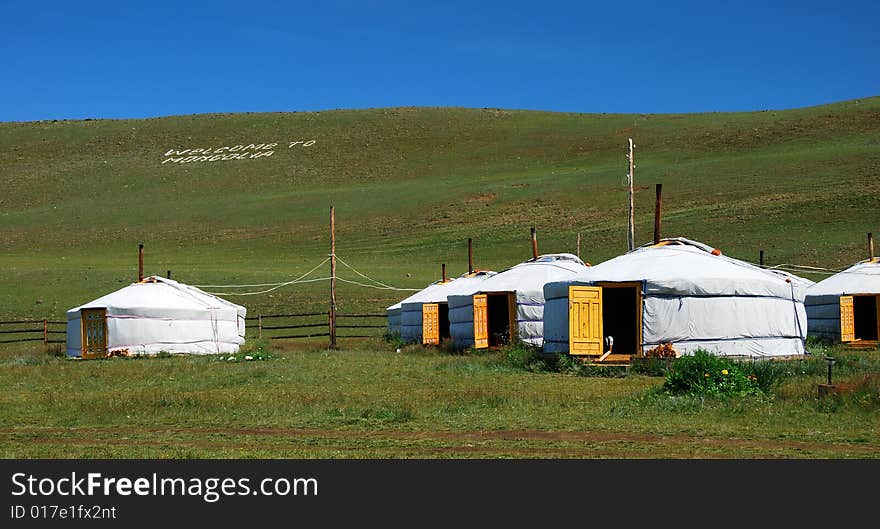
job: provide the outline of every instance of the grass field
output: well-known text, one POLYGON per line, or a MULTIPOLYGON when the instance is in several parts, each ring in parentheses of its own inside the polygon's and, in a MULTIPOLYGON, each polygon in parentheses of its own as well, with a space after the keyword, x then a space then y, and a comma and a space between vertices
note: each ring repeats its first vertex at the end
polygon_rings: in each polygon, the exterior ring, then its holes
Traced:
MULTIPOLYGON (((840 267, 865 257, 865 232, 880 232, 876 205, 880 199, 880 97, 799 110, 681 115, 570 114, 490 109, 407 108, 275 114, 196 115, 155 119, 0 123, 0 177, 4 186, 0 201, 0 319, 25 316, 55 319, 67 309, 116 289, 137 277, 137 243, 144 243, 146 274, 172 275, 191 284, 263 283, 295 278, 322 261, 328 252, 328 211, 336 206, 339 257, 384 284, 419 289, 438 277, 443 262, 453 277, 467 270, 466 238, 473 237, 477 267, 501 270, 530 257, 529 227, 537 227, 540 252, 575 251, 578 232, 582 237, 582 258, 594 264, 626 251, 626 141, 636 141, 636 240, 641 244, 652 238, 654 183, 664 183, 663 235, 692 237, 717 247, 729 255, 755 262, 762 248, 767 262, 840 267), (165 164, 167 151, 229 146, 278 142, 274 155, 255 159, 165 164), (291 142, 312 140, 315 145, 289 147, 291 142)), ((298 308, 326 310, 327 283, 315 283, 241 299, 253 315, 298 308)), ((367 289, 340 285, 340 311, 380 311, 402 297, 400 292, 367 289)), ((357 279, 352 272, 340 267, 340 276, 357 279)))
MULTIPOLYGON (((529 227, 537 227, 541 253, 573 251, 580 233, 583 259, 596 264, 626 250, 626 139, 636 140, 636 238, 639 245, 652 238, 654 183, 664 183, 663 235, 694 238, 753 263, 763 248, 767 262, 840 268, 865 257, 865 232, 880 233, 880 96, 797 110, 681 115, 568 114, 494 109, 403 108, 275 114, 194 115, 142 120, 102 120, 0 123, 0 319, 64 319, 64 311, 122 287, 137 278, 137 243, 146 246, 146 274, 172 275, 190 285, 280 282, 303 274, 328 256, 328 207, 336 206, 338 255, 362 273, 397 288, 421 288, 438 277, 444 262, 451 277, 467 271, 466 239, 474 238, 477 267, 501 270, 530 257, 529 227), (272 156, 186 163, 170 162, 173 150, 231 148, 254 153, 271 143, 272 156)), ((878 352, 832 351, 851 360, 840 375, 862 389, 849 396, 819 401, 815 388, 825 375, 820 353, 768 396, 716 401, 656 395, 663 378, 634 373, 618 378, 528 372, 509 364, 502 353, 453 356, 411 347, 398 355, 388 343, 344 340, 342 352, 325 351, 326 342, 273 342, 270 360, 238 363, 195 357, 77 362, 54 357, 42 346, 0 345, 0 450, 4 457, 874 457, 880 454, 876 385, 878 352)), ((327 283, 316 282, 231 300, 246 305, 250 314, 327 310, 327 283)), ((342 312, 380 312, 409 293, 341 284, 337 297, 342 312)), ((359 280, 350 269, 340 266, 340 277, 359 280)))
POLYGON ((553 372, 530 372, 516 367, 499 351, 477 355, 448 355, 413 345, 396 354, 386 342, 360 343, 339 351, 323 350, 319 344, 288 350, 275 349, 268 360, 231 362, 213 357, 181 357, 79 361, 53 358, 40 351, 4 357, 0 363, 0 456, 7 458, 281 458, 880 458, 880 350, 856 352, 813 346, 813 358, 795 362, 769 396, 722 399, 665 396, 657 392, 664 378, 631 372, 625 376, 576 376, 553 372), (817 398, 817 384, 825 381, 824 353, 837 356, 833 382, 857 386, 856 391, 837 397, 817 398))

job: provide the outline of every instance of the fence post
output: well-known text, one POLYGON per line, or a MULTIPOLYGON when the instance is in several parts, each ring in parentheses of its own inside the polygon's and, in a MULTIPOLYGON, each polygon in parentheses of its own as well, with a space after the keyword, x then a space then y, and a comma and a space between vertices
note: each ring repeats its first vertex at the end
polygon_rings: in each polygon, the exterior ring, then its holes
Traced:
POLYGON ((47 319, 43 319, 43 333, 44 345, 48 345, 48 323, 47 319))
POLYGON ((262 314, 258 315, 258 335, 259 339, 262 339, 262 314))

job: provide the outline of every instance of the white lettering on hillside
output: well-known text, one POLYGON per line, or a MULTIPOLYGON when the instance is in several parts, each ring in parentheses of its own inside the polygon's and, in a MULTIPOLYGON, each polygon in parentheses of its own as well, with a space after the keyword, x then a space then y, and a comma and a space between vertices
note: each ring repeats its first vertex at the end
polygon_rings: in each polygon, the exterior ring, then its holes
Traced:
MULTIPOLYGON (((170 149, 165 152, 161 164, 172 163, 214 162, 218 161, 241 160, 264 158, 273 156, 280 143, 272 142, 273 143, 241 144, 229 146, 176 149, 170 149)), ((288 149, 313 146, 317 143, 315 139, 292 141, 288 142, 288 149)))

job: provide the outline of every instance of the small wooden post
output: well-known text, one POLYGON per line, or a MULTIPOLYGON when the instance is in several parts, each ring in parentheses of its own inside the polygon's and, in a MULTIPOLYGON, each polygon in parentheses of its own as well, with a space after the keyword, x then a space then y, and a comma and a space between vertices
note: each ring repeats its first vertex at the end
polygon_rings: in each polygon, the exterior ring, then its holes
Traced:
POLYGON ((446 271, 446 264, 442 262, 441 267, 441 279, 444 284, 447 280, 446 271))
POLYGON ((43 321, 43 336, 44 344, 48 346, 48 322, 45 318, 43 321))
POLYGON ((579 232, 577 235, 577 252, 576 254, 579 259, 581 256, 581 235, 579 232))
POLYGON ((628 210, 628 230, 627 235, 628 251, 632 251, 634 248, 634 200, 633 191, 634 169, 634 146, 632 138, 628 139, 628 153, 629 169, 627 182, 628 182, 629 203, 628 210))
POLYGON ((655 215, 654 224, 654 245, 659 244, 661 236, 661 219, 662 211, 661 213, 662 203, 662 184, 658 183, 655 188, 656 190, 655 215))
POLYGON ((468 273, 473 273, 474 269, 473 258, 473 245, 472 238, 468 238, 468 273))
POLYGON ((138 245, 138 282, 142 282, 144 278, 144 271, 143 252, 144 246, 141 242, 138 245))
POLYGON ((871 232, 868 232, 867 236, 868 240, 868 245, 869 261, 873 261, 875 257, 874 244, 873 237, 871 232))
POLYGON ((261 340, 262 338, 263 329, 262 322, 262 314, 258 315, 258 336, 261 340))
POLYGON ((330 334, 330 349, 337 349, 336 338, 336 263, 335 248, 336 244, 335 237, 335 209, 332 205, 330 208, 330 275, 331 279, 330 286, 329 334, 330 334))
POLYGON ((533 257, 535 259, 537 259, 538 255, 537 239, 536 234, 536 228, 531 226, 531 241, 533 257))
POLYGON ((764 251, 762 248, 759 253, 759 263, 760 267, 764 267, 764 251))

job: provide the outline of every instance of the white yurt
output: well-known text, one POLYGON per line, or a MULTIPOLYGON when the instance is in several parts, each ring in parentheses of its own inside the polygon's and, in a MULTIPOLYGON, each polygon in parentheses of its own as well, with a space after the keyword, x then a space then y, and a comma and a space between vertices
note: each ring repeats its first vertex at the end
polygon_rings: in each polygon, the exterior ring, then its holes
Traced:
POLYGON ((808 319, 808 331, 809 335, 831 341, 851 342, 866 341, 877 341, 880 334, 880 257, 860 262, 836 274, 816 283, 807 289, 805 302, 808 319))
POLYGON ((450 338, 459 347, 485 348, 517 340, 541 347, 543 341, 544 285, 548 282, 562 280, 587 270, 588 266, 577 256, 567 253, 541 255, 485 279, 473 293, 447 296, 449 310, 450 338))
POLYGON ((468 295, 476 291, 487 278, 494 276, 497 272, 478 270, 437 284, 414 295, 401 303, 400 321, 401 325, 401 338, 407 342, 429 344, 437 344, 450 337, 449 324, 449 310, 447 297, 451 295, 468 295))
POLYGON ((67 311, 67 356, 87 358, 103 356, 109 353, 125 351, 130 354, 180 353, 209 354, 237 352, 244 341, 246 308, 230 302, 191 286, 166 278, 152 276, 90 302, 67 311))
POLYGON ((387 324, 388 333, 401 335, 402 327, 401 316, 403 304, 416 299, 420 296, 424 296, 440 287, 444 282, 439 280, 430 284, 423 289, 413 294, 401 301, 386 308, 387 324))
POLYGON ((576 277, 547 284, 544 289, 546 300, 544 316, 544 354, 568 353, 592 358, 610 354, 620 357, 638 355, 663 344, 670 344, 680 354, 691 354, 699 348, 717 355, 755 357, 803 355, 807 324, 804 302, 806 280, 769 270, 722 255, 720 251, 704 244, 682 238, 668 238, 642 247, 594 266, 576 277))

